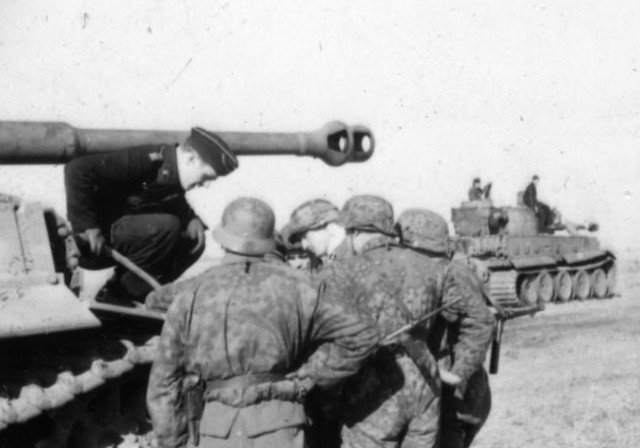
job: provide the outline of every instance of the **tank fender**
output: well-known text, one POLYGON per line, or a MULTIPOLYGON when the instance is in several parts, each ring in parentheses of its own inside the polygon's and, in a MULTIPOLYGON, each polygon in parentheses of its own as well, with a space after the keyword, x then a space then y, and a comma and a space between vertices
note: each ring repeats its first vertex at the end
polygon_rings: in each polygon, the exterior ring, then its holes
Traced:
POLYGON ((510 261, 516 269, 520 269, 536 267, 549 266, 554 266, 557 264, 555 259, 551 257, 545 256, 532 256, 528 257, 515 258, 510 261))
POLYGON ((612 256, 609 252, 600 250, 593 251, 587 251, 579 252, 572 254, 567 254, 563 257, 566 263, 570 265, 583 263, 591 261, 603 257, 612 256))

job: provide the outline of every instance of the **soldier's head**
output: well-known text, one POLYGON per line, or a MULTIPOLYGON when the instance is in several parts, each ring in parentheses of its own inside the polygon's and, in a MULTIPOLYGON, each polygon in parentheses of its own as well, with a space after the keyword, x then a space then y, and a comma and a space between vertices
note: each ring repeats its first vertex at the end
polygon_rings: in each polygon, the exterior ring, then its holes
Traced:
POLYGON ((476 178, 473 179, 473 184, 472 182, 473 187, 478 188, 480 188, 481 184, 481 179, 476 177, 476 178))
POLYGON ((275 220, 273 211, 269 205, 260 199, 241 197, 228 204, 223 213, 221 223, 213 230, 213 238, 228 252, 250 256, 262 256, 275 250, 274 230, 275 220))
POLYGON ((533 182, 536 186, 540 183, 539 182, 540 179, 538 175, 534 175, 532 178, 532 184, 533 182))
POLYGON ((444 218, 435 212, 425 209, 415 208, 404 211, 398 218, 396 225, 402 244, 412 248, 425 250, 433 253, 437 255, 449 255, 449 232, 448 225, 444 218))
POLYGON ((341 222, 351 239, 352 247, 355 252, 360 253, 364 245, 370 240, 381 235, 392 237, 396 237, 397 235, 393 226, 394 215, 392 206, 388 201, 381 197, 372 195, 359 195, 351 198, 345 203, 341 212, 341 222))
POLYGON ((315 255, 319 257, 325 256, 329 254, 341 243, 345 236, 345 230, 339 222, 340 217, 340 213, 337 207, 329 201, 322 199, 315 199, 305 202, 299 206, 292 212, 288 226, 289 230, 289 241, 292 243, 300 242, 302 248, 310 251, 315 255))
POLYGON ((310 270, 310 253, 306 250, 302 248, 300 241, 293 243, 290 242, 289 237, 291 233, 289 224, 286 224, 280 231, 275 233, 276 251, 280 259, 288 264, 295 269, 302 270, 310 270))
POLYGON ((220 137, 201 128, 195 126, 185 141, 177 147, 176 155, 178 174, 182 188, 186 191, 214 180, 219 176, 227 175, 237 168, 238 164, 237 158, 220 137))

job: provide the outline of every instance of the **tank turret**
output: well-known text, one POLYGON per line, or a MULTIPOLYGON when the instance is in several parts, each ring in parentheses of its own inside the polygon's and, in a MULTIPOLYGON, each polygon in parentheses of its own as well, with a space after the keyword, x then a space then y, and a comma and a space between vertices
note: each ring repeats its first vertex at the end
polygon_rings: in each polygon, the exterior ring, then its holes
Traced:
MULTIPOLYGON (((115 151, 134 146, 152 144, 176 144, 182 142, 188 135, 188 131, 83 129, 79 129, 61 122, 2 121, 0 125, 0 164, 59 164, 84 155, 115 151)), ((319 158, 330 166, 339 166, 349 162, 362 162, 368 160, 374 152, 375 141, 371 129, 360 125, 350 127, 341 122, 332 121, 316 131, 292 133, 226 132, 213 132, 226 143, 236 155, 295 155, 319 158)))

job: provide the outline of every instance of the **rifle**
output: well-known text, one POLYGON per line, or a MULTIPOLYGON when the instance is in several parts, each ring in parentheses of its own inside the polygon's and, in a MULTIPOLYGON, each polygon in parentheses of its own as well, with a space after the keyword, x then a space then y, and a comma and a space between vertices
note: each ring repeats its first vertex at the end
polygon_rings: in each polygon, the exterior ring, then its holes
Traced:
POLYGON ((501 342, 504 329, 504 325, 505 321, 526 315, 530 315, 532 316, 537 312, 544 310, 544 305, 541 304, 515 309, 504 308, 500 306, 496 308, 498 312, 496 316, 497 320, 497 324, 495 336, 492 342, 489 369, 489 373, 493 374, 497 374, 499 365, 501 342))
POLYGON ((425 322, 431 318, 437 315, 446 309, 450 307, 462 299, 462 297, 458 297, 458 298, 452 301, 445 305, 443 305, 413 321, 386 335, 379 343, 382 347, 394 343, 399 336, 411 330, 417 326, 425 322))

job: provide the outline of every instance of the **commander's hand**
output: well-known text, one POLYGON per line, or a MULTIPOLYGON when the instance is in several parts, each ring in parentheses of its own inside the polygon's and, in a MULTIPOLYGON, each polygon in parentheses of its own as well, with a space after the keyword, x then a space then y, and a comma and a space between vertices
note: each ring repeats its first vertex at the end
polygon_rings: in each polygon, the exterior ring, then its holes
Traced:
POLYGON ((192 254, 199 252, 204 247, 205 241, 205 226, 199 218, 193 218, 189 223, 186 230, 186 236, 190 239, 196 241, 196 245, 194 247, 190 252, 192 254))
POLYGON ((86 229, 83 234, 83 238, 89 243, 90 250, 92 254, 97 255, 101 255, 104 246, 106 241, 101 229, 97 228, 86 229))

